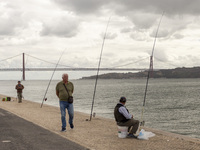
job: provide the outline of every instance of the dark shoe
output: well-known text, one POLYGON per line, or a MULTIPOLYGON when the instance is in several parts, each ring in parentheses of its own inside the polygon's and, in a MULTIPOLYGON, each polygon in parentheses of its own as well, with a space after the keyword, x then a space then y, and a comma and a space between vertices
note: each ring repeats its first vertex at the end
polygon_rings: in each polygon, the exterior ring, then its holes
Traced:
POLYGON ((74 127, 74 125, 72 124, 70 124, 70 128, 73 129, 74 127))
POLYGON ((132 134, 128 134, 127 137, 128 138, 136 138, 138 137, 132 134))
POLYGON ((62 128, 61 131, 62 132, 66 132, 66 128, 62 128))

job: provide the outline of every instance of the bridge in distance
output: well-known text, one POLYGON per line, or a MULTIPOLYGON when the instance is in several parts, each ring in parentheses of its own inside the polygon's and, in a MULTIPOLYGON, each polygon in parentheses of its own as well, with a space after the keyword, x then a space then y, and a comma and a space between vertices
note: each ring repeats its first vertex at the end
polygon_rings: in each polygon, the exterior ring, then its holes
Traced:
MULTIPOLYGON (((25 71, 23 70, 28 71, 54 71, 55 69, 55 68, 0 68, 0 71, 25 71)), ((143 68, 99 68, 101 71, 144 71, 149 69, 143 68)), ((98 70, 98 69, 98 68, 60 68, 56 68, 56 72, 57 71, 94 71, 98 70)), ((158 70, 160 69, 155 69, 158 70)))
MULTIPOLYGON (((25 72, 28 71, 55 71, 55 68, 28 68, 22 67, 24 68, 0 68, 0 72, 11 71, 18 71, 22 72, 22 77, 24 81, 25 79, 25 72)), ((100 71, 147 71, 150 69, 142 68, 99 68, 100 71)), ((56 71, 96 71, 99 69, 97 68, 56 68, 56 71)), ((163 70, 161 69, 154 69, 154 71, 159 70, 163 70)))
MULTIPOLYGON (((58 67, 54 68, 42 67, 36 67, 32 68, 32 67, 30 68, 25 66, 25 53, 22 53, 22 67, 16 68, 0 68, 0 72, 11 71, 21 71, 22 73, 23 80, 25 80, 25 72, 28 71, 56 71, 54 70, 59 71, 99 71, 97 70, 104 71, 142 71, 153 70, 153 64, 152 66, 151 64, 152 68, 151 66, 149 69, 145 68, 124 68, 117 66, 119 67, 113 67, 107 68, 109 67, 102 68, 104 67, 100 68, 96 68, 92 67, 94 68, 87 67, 83 68, 77 67, 78 68, 72 67, 58 67)), ((41 59, 28 55, 31 57, 35 58, 39 60, 41 60, 41 59)), ((4 61, 8 59, 10 59, 12 58, 8 58, 3 60, 4 61)), ((162 70, 160 69, 154 69, 155 70, 162 70)), ((12 57, 13 58, 18 56, 19 55, 12 57)), ((56 66, 58 65, 57 63, 56 66)), ((43 59, 42 61, 44 61, 43 59)), ((49 61, 48 63, 50 63, 49 61)))

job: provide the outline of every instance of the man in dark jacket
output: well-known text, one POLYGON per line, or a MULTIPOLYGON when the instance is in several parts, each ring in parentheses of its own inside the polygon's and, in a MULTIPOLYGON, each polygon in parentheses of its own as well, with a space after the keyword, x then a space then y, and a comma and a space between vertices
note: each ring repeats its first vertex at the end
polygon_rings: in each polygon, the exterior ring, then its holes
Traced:
POLYGON ((127 137, 130 137, 137 138, 136 132, 137 132, 139 125, 139 121, 134 119, 133 120, 133 115, 131 115, 126 107, 125 108, 126 99, 125 97, 121 97, 118 104, 116 106, 114 110, 114 114, 115 118, 116 121, 118 126, 127 126, 128 128, 129 133, 127 137))
POLYGON ((24 87, 21 83, 21 81, 18 81, 18 83, 15 88, 17 90, 18 102, 18 103, 22 103, 22 99, 23 95, 22 97, 22 92, 24 88, 24 87))

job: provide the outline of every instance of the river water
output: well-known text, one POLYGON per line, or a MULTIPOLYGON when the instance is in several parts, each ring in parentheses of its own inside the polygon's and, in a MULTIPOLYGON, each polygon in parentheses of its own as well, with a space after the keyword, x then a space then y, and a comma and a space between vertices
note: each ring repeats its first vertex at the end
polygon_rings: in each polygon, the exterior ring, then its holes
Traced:
MULTIPOLYGON (((200 93, 199 95, 200 87, 200 79, 150 79, 149 82, 145 106, 144 113, 145 126, 171 132, 185 135, 196 138, 200 138, 200 93)), ((113 79, 105 80, 99 79, 98 81, 95 98, 93 112, 95 112, 97 116, 114 119, 113 112, 115 106, 118 102, 121 96, 125 96, 127 100, 126 106, 136 119, 140 119, 141 117, 142 108, 146 83, 146 79, 127 79, 117 80, 113 79)), ((75 88, 74 95, 74 107, 76 111, 87 113, 89 119, 94 91, 95 80, 72 80, 75 88)), ((24 91, 24 99, 31 101, 41 103, 49 82, 48 80, 31 80, 27 81, 22 81, 22 83, 25 87, 24 91)), ((15 86, 17 81, 2 81, 0 83, 0 94, 16 97, 16 93, 15 86)), ((58 99, 55 94, 55 87, 58 81, 59 80, 53 80, 50 85, 49 89, 46 96, 48 100, 43 103, 45 104, 59 107, 58 99)))

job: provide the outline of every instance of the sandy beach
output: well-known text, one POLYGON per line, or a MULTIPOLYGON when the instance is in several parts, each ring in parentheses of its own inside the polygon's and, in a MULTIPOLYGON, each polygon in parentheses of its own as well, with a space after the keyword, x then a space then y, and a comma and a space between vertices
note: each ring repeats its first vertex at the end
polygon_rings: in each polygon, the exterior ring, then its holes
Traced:
POLYGON ((142 140, 126 138, 124 139, 118 138, 118 130, 115 121, 112 119, 108 119, 97 116, 90 121, 86 121, 87 118, 88 120, 90 115, 79 112, 75 112, 75 116, 74 121, 75 128, 73 130, 69 128, 69 124, 67 127, 67 132, 60 132, 61 126, 60 111, 58 107, 50 106, 44 104, 42 108, 40 108, 40 104, 34 102, 23 100, 23 103, 17 103, 16 98, 11 98, 11 101, 2 101, 2 98, 7 97, 4 95, 0 95, 0 108, 1 108, 29 121, 61 136, 79 144, 93 150, 133 150, 131 149, 138 150, 196 150, 200 150, 200 139, 191 138, 186 136, 176 134, 154 129, 149 128, 145 127, 141 127, 147 131, 153 132, 156 135, 148 140, 142 140))

